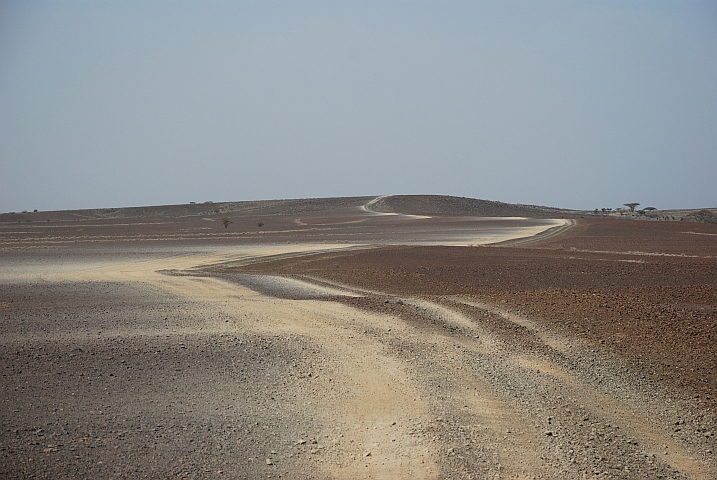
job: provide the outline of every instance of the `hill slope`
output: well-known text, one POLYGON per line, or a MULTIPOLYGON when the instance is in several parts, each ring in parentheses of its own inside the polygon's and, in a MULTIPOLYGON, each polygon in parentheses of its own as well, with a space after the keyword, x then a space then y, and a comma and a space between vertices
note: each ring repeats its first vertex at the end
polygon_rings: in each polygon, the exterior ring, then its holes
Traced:
POLYGON ((241 215, 245 214, 267 216, 296 215, 307 215, 330 212, 346 212, 359 208, 377 198, 370 206, 370 210, 383 213, 427 214, 434 215, 513 216, 545 218, 578 215, 577 211, 529 205, 511 204, 470 198, 434 195, 399 195, 395 196, 376 197, 372 196, 272 200, 228 202, 211 202, 169 205, 111 208, 11 213, 0 214, 0 223, 5 222, 11 223, 24 222, 128 218, 172 218, 220 215, 241 215))

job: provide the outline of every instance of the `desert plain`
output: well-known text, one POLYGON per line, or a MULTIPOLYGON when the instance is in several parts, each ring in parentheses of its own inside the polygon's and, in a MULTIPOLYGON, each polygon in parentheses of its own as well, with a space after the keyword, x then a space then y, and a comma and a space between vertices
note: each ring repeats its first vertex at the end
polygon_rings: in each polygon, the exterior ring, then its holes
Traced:
POLYGON ((580 212, 449 197, 380 197, 198 204, 0 215, 0 478, 308 478, 545 479, 617 478, 717 479, 717 224, 612 218, 580 212))

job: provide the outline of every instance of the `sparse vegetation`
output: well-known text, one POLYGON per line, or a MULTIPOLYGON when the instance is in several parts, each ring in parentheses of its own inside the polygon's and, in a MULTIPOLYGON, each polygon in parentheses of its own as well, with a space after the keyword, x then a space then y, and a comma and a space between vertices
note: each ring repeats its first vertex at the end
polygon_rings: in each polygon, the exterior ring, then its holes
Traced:
POLYGON ((260 228, 264 226, 264 223, 262 222, 258 222, 257 224, 257 228, 258 227, 260 228))
POLYGON ((712 211, 705 209, 697 211, 687 214, 687 216, 692 217, 701 222, 707 222, 712 220, 715 216, 712 211))
POLYGON ((622 204, 625 206, 629 208, 631 213, 635 211, 635 207, 636 207, 641 204, 637 202, 631 202, 633 203, 628 203, 622 204))
POLYGON ((229 224, 233 223, 228 217, 224 216, 219 219, 220 223, 226 228, 227 228, 229 224))

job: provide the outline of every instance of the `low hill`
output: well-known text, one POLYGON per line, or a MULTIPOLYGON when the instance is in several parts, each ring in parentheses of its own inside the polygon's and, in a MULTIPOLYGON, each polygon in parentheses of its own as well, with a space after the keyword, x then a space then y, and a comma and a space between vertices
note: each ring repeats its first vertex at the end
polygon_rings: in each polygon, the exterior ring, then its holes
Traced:
POLYGON ((496 217, 527 217, 538 218, 572 216, 581 215, 580 211, 532 205, 514 204, 472 198, 435 195, 396 195, 383 197, 371 205, 371 209, 378 212, 392 213, 419 214, 425 215, 436 214, 462 215, 496 217))
POLYGON ((269 200, 229 202, 209 202, 169 205, 132 207, 26 212, 19 213, 13 212, 0 214, 0 223, 6 222, 11 223, 24 222, 102 219, 137 218, 166 218, 199 217, 230 214, 237 215, 248 214, 266 216, 306 214, 346 209, 357 208, 376 197, 340 197, 332 198, 269 200))
POLYGON ((234 217, 249 216, 273 217, 298 215, 305 216, 320 216, 328 214, 337 216, 352 215, 361 207, 366 206, 368 210, 381 213, 398 213, 420 215, 451 215, 493 217, 564 218, 583 216, 594 216, 650 220, 671 220, 717 222, 717 212, 709 210, 666 210, 629 214, 625 215, 614 212, 605 213, 565 209, 535 205, 515 204, 473 198, 438 195, 392 195, 379 197, 371 196, 267 200, 228 202, 209 202, 168 205, 31 212, 12 212, 0 214, 0 223, 13 223, 134 218, 175 218, 220 216, 227 215, 234 217))

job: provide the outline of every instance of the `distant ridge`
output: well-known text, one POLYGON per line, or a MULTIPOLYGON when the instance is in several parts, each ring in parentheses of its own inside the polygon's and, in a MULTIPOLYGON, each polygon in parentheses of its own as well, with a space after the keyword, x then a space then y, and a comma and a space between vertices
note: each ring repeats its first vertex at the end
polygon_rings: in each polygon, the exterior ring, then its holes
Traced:
POLYGON ((387 213, 399 213, 423 215, 436 214, 463 215, 497 217, 540 217, 571 216, 581 215, 579 211, 532 205, 513 204, 472 198, 436 195, 397 195, 382 197, 371 206, 371 210, 387 213))
MULTIPOLYGON (((169 205, 70 210, 12 213, 0 214, 0 222, 22 222, 72 220, 136 218, 178 218, 182 217, 248 214, 267 216, 298 215, 309 215, 322 212, 343 212, 360 207, 376 199, 376 195, 375 196, 341 197, 225 202, 206 202, 169 205)), ((370 210, 382 213, 391 213, 447 215, 547 217, 555 216, 578 215, 577 211, 539 206, 515 204, 461 197, 434 195, 398 195, 381 197, 370 205, 370 210)))
POLYGON ((375 198, 374 195, 364 197, 346 197, 246 201, 230 202, 193 202, 187 204, 129 207, 48 211, 13 213, 6 213, 0 214, 0 222, 77 220, 98 219, 141 218, 172 218, 237 214, 255 214, 267 216, 306 214, 345 209, 357 208, 375 198))
POLYGON ((441 195, 387 195, 383 196, 366 196, 265 200, 228 202, 191 202, 186 204, 29 212, 12 212, 0 214, 0 224, 63 221, 78 221, 95 220, 99 222, 121 219, 138 219, 145 218, 164 219, 198 217, 228 216, 232 218, 250 217, 313 216, 354 216, 358 209, 380 213, 397 213, 417 215, 444 215, 492 217, 559 218, 594 217, 635 220, 663 220, 717 223, 717 209, 696 209, 641 211, 633 213, 576 210, 533 205, 515 204, 472 198, 441 195))

